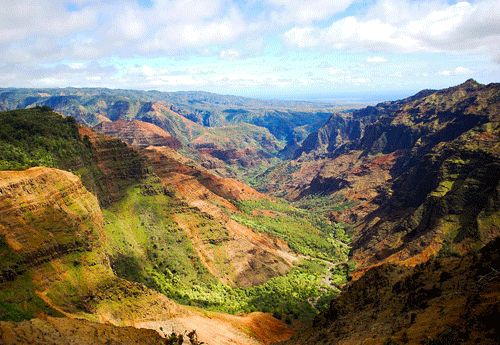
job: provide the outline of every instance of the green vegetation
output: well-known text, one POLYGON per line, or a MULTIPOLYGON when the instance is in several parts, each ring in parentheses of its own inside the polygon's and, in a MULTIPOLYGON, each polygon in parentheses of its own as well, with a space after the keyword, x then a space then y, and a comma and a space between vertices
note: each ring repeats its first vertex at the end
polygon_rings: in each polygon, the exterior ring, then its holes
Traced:
MULTIPOLYGON (((153 274, 157 289, 168 296, 171 296, 181 303, 203 308, 207 310, 234 313, 245 313, 259 311, 271 313, 278 318, 287 317, 307 321, 313 318, 319 309, 327 306, 323 304, 316 306, 311 305, 310 301, 320 298, 329 287, 321 286, 321 274, 309 272, 304 267, 291 270, 286 276, 273 278, 261 285, 248 288, 232 288, 218 281, 205 285, 200 284, 188 288, 184 285, 174 276, 169 279, 160 273, 153 274)), ((330 289, 328 299, 335 293, 330 289)))
MULTIPOLYGON (((293 250, 305 256, 302 262, 285 276, 274 278, 261 285, 248 288, 234 288, 224 284, 211 274, 202 262, 187 233, 179 224, 187 224, 197 238, 213 251, 215 265, 221 274, 234 278, 234 269, 225 256, 224 242, 229 239, 229 233, 222 222, 175 198, 153 174, 145 179, 130 181, 123 177, 121 192, 124 197, 118 203, 103 210, 108 252, 113 270, 118 276, 147 286, 163 293, 181 303, 216 311, 235 313, 258 311, 270 312, 290 323, 292 319, 309 320, 324 307, 336 292, 330 285, 320 282, 332 265, 323 261, 340 262, 345 260, 349 248, 345 244, 349 239, 340 225, 331 223, 315 209, 303 210, 284 202, 256 201, 234 202, 241 211, 229 215, 234 219, 256 230, 270 234, 286 241, 293 250)), ((74 118, 64 118, 44 106, 32 109, 4 112, 0 114, 0 169, 22 169, 39 165, 74 170, 86 186, 100 183, 104 176, 102 172, 95 164, 95 151, 88 139, 80 137, 74 118)), ((46 295, 60 305, 79 305, 83 311, 93 307, 81 299, 88 292, 85 281, 87 261, 97 262, 101 260, 90 251, 83 262, 78 253, 66 255, 64 260, 68 279, 46 295)), ((1 318, 12 320, 25 319, 34 316, 32 310, 51 310, 35 293, 26 273, 16 284, 25 283, 25 294, 31 301, 27 310, 12 307, 13 296, 0 296, 1 318)), ((132 158, 138 161, 134 166, 124 160, 110 162, 116 170, 130 172, 143 166, 137 153, 132 158)), ((19 259, 9 254, 4 238, 0 238, 0 254, 4 263, 15 262, 19 259)), ((334 268, 331 281, 337 284, 345 283, 346 270, 334 268)), ((41 224, 55 231, 54 224, 59 224, 56 214, 48 213, 41 224)), ((111 156, 119 156, 123 148, 117 140, 117 145, 109 145, 108 150, 114 150, 111 156)), ((112 290, 112 283, 104 296, 109 299, 122 293, 112 290)), ((26 212, 25 221, 33 222, 33 214, 26 212)), ((98 272, 100 278, 107 279, 110 272, 98 272)), ((58 239, 62 243, 71 242, 71 237, 58 239)), ((16 287, 4 291, 16 291, 16 287)))
POLYGON ((0 289, 0 321, 15 321, 17 322, 34 318, 36 313, 44 313, 47 315, 58 317, 63 316, 61 314, 50 307, 35 293, 35 287, 32 281, 31 275, 27 272, 25 273, 19 276, 18 275, 14 281, 7 281, 2 283, 2 289, 0 289))
POLYGON ((308 195, 293 203, 293 205, 300 208, 317 213, 322 214, 329 212, 341 212, 352 207, 356 206, 355 202, 342 198, 344 197, 338 196, 333 198, 329 196, 325 196, 314 194, 312 195, 308 195))
MULTIPOLYGON (((222 283, 212 276, 201 262, 185 231, 179 228, 177 222, 188 222, 199 238, 216 253, 215 263, 222 274, 233 275, 231 264, 225 263, 223 246, 228 234, 224 226, 217 220, 170 196, 158 179, 152 177, 141 184, 127 190, 127 196, 117 204, 104 210, 105 226, 113 269, 118 276, 141 283, 164 294, 180 303, 200 307, 208 310, 235 313, 259 311, 269 312, 278 317, 293 319, 310 320, 321 308, 325 307, 335 293, 331 286, 322 286, 321 279, 329 268, 327 263, 313 259, 304 259, 300 265, 284 276, 274 278, 259 286, 247 288, 233 288, 222 283)), ((325 220, 306 220, 306 212, 285 204, 268 201, 247 201, 237 204, 245 211, 239 217, 246 221, 254 221, 257 228, 263 224, 272 228, 280 238, 288 237, 305 254, 343 262, 348 248, 336 240, 334 236, 343 235, 340 227, 327 224, 325 220), (253 209, 264 209, 280 214, 280 216, 255 216, 251 215, 253 209), (331 235, 329 241, 321 239, 328 230, 331 235), (315 223, 324 226, 323 230, 315 228, 315 223), (304 228, 294 236, 291 231, 298 232, 298 228, 304 228), (316 248, 321 248, 322 252, 316 253, 316 248)), ((339 269, 333 272, 332 280, 338 283, 344 283, 347 271, 339 269)))
POLYGON ((306 210, 294 207, 282 201, 278 202, 273 202, 269 200, 263 200, 259 201, 253 201, 233 202, 243 212, 230 215, 235 220, 257 231, 267 233, 273 235, 286 241, 291 249, 303 255, 328 260, 334 262, 344 261, 347 257, 349 249, 347 245, 349 238, 340 224, 330 222, 321 212, 319 208, 306 210))
MULTIPOLYGON (((127 196, 117 204, 103 211, 109 251, 113 268, 117 275, 129 280, 142 283, 162 291, 158 283, 163 278, 168 280, 175 279, 182 285, 188 288, 198 284, 208 284, 216 281, 201 263, 185 232, 179 228, 174 218, 174 214, 187 214, 194 218, 199 217, 201 213, 175 198, 169 197, 159 179, 152 177, 141 184, 129 188, 127 196)), ((181 295, 177 294, 174 289, 170 289, 168 296, 179 299, 181 295)))
POLYGON ((0 170, 21 170, 35 166, 42 166, 63 168, 67 169, 76 165, 80 165, 84 162, 90 162, 92 151, 88 136, 82 139, 79 134, 77 124, 74 118, 70 117, 65 118, 53 112, 47 107, 39 107, 32 109, 24 109, 5 112, 0 113, 0 170))
POLYGON ((319 289, 320 281, 320 276, 309 273, 304 270, 297 269, 292 271, 285 276, 274 278, 261 285, 249 288, 229 289, 218 282, 214 287, 219 296, 220 300, 214 303, 211 297, 211 290, 207 291, 194 292, 193 300, 203 306, 204 305, 210 309, 219 309, 234 313, 243 312, 260 311, 272 313, 278 316, 282 315, 291 316, 295 319, 299 318, 303 320, 307 320, 311 318, 316 314, 316 310, 307 302, 308 299, 318 297, 321 293, 319 289))
POLYGON ((452 256, 456 257, 460 257, 460 255, 453 247, 451 243, 445 242, 439 251, 437 255, 438 258, 443 257, 448 257, 452 256))

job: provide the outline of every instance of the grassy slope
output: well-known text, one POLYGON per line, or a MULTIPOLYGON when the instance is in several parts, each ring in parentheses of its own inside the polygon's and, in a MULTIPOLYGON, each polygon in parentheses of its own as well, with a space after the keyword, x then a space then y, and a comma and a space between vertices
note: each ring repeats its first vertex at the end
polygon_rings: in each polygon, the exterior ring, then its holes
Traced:
MULTIPOLYGON (((314 316, 318 308, 322 308, 333 293, 332 287, 323 285, 321 278, 327 271, 328 265, 318 260, 307 260, 284 276, 271 279, 262 285, 249 288, 232 288, 216 280, 201 263, 185 233, 176 224, 173 217, 180 214, 189 218, 190 222, 197 225, 200 239, 222 249, 224 245, 212 240, 224 237, 224 228, 201 212, 171 197, 158 180, 152 178, 143 184, 130 188, 127 196, 120 202, 104 211, 105 227, 108 237, 108 249, 112 258, 112 267, 118 275, 127 279, 140 282, 163 293, 181 303, 200 307, 211 310, 235 313, 258 311, 270 312, 279 317, 300 318, 306 320, 314 316), (315 300, 321 297, 316 308, 312 307, 307 300, 315 300)), ((301 211, 284 204, 247 201, 239 205, 245 212, 234 213, 233 217, 245 224, 254 225, 256 230, 271 229, 288 229, 288 231, 266 231, 291 243, 297 243, 298 252, 303 254, 339 262, 345 259, 348 248, 343 245, 337 245, 334 236, 344 236, 341 228, 329 226, 321 229, 301 211), (252 208, 271 210, 280 210, 280 216, 251 216, 252 208), (323 239, 325 232, 330 233, 330 241, 323 239)), ((332 279, 339 283, 344 282, 346 272, 339 270, 332 279)))
POLYGON ((35 166, 58 167, 66 170, 73 166, 81 166, 89 163, 91 152, 90 143, 79 136, 77 125, 74 118, 69 117, 64 119, 59 115, 52 112, 46 108, 37 108, 29 110, 25 109, 3 112, 0 118, 0 170, 20 170, 35 166))
MULTIPOLYGON (((105 228, 113 269, 118 276, 147 285, 183 303, 228 312, 268 311, 280 316, 309 318, 317 311, 306 301, 326 294, 321 288, 320 278, 328 268, 324 263, 307 260, 286 276, 275 278, 260 286, 244 289, 233 289, 217 281, 201 263, 188 238, 173 219, 174 215, 181 216, 196 224, 202 240, 217 248, 217 240, 224 237, 224 229, 218 221, 172 197, 155 176, 151 175, 148 179, 134 185, 123 191, 125 197, 118 203, 104 210, 105 228)), ((82 172, 96 170, 93 161, 94 149, 87 140, 80 138, 75 122, 43 109, 33 109, 3 112, 0 120, 11 125, 18 123, 19 139, 13 139, 10 130, 3 133, 1 142, 10 149, 4 152, 22 152, 18 156, 2 155, 2 169, 20 169, 33 165, 44 165, 77 170, 82 172)), ((344 239, 341 228, 335 228, 301 211, 283 204, 246 202, 239 205, 243 212, 232 216, 259 231, 264 231, 286 240, 296 251, 305 255, 338 261, 343 261, 346 247, 337 244, 335 237, 344 239), (254 209, 268 210, 274 215, 264 216, 255 216, 251 213, 254 209), (336 245, 334 251, 327 248, 332 244, 336 245)), ((71 290, 83 277, 76 259, 69 255, 64 264, 68 271, 68 280, 63 290, 80 297, 85 293, 71 290)), ((64 305, 64 294, 53 293, 50 297, 64 305)), ((9 318, 18 319, 31 315, 13 312, 9 318)), ((329 289, 326 295, 331 294, 333 290, 329 289)))

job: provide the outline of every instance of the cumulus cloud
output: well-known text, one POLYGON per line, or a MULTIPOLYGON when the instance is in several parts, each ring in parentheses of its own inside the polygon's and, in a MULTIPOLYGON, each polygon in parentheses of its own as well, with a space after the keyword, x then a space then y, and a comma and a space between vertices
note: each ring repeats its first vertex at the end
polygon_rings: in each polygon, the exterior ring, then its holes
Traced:
POLYGON ((395 72, 389 75, 389 77, 402 78, 403 76, 402 72, 400 71, 396 71, 398 72, 395 72))
POLYGON ((333 77, 326 79, 330 82, 334 84, 346 84, 353 85, 357 86, 365 84, 369 84, 371 81, 371 79, 366 77, 356 77, 349 74, 345 74, 343 75, 333 76, 333 77))
POLYGON ((342 74, 346 74, 347 72, 344 70, 337 68, 329 68, 328 71, 329 74, 333 76, 342 74))
POLYGON ((177 76, 164 75, 162 76, 157 76, 148 80, 148 84, 155 86, 184 86, 182 87, 197 85, 201 85, 205 83, 204 79, 197 78, 193 78, 195 77, 189 75, 177 76))
POLYGON ((498 65, 485 66, 483 60, 485 56, 500 65, 500 2, 493 0, 448 1, 444 0, 343 0, 335 1, 313 0, 153 0, 146 6, 134 0, 124 2, 104 0, 0 0, 0 80, 6 86, 40 86, 83 85, 169 89, 178 88, 244 88, 301 86, 324 87, 333 83, 340 86, 363 85, 369 88, 383 78, 392 77, 392 83, 402 76, 417 76, 422 80, 449 76, 498 74, 498 65), (412 56, 400 57, 391 54, 432 53, 417 63, 407 61, 412 56), (457 59, 467 54, 475 59, 457 59), (253 59, 255 69, 247 64, 253 59))
POLYGON ((381 51, 397 53, 432 52, 498 52, 500 48, 500 2, 493 0, 478 1, 477 3, 461 2, 449 5, 447 3, 432 1, 418 2, 386 0, 376 3, 371 11, 367 11, 368 15, 361 17, 346 17, 335 21, 327 27, 313 26, 302 27, 296 26, 284 33, 284 38, 289 45, 300 48, 320 46, 353 51, 381 51))
POLYGON ((141 12, 138 8, 135 8, 131 6, 127 6, 124 11, 119 12, 114 20, 110 30, 109 29, 108 33, 111 37, 126 40, 133 40, 141 38, 146 34, 147 28, 144 18, 140 16, 141 12))
POLYGON ((10 42, 18 42, 36 35, 41 35, 64 36, 70 33, 90 28, 96 24, 98 12, 91 8, 86 8, 79 11, 70 12, 65 9, 63 1, 22 0, 7 0, 0 2, 0 23, 1 21, 0 40, 1 43, 10 42))
POLYGON ((293 22, 301 24, 328 18, 335 14, 342 12, 350 6, 356 0, 339 0, 335 1, 313 0, 269 0, 265 1, 271 6, 271 17, 273 21, 280 23, 286 23, 293 22))
POLYGON ((462 66, 458 66, 460 67, 457 67, 453 70, 446 70, 439 72, 439 75, 444 76, 448 76, 465 75, 469 75, 474 72, 470 69, 462 66))
POLYGON ((384 63, 389 61, 386 58, 378 56, 373 56, 371 57, 367 57, 366 62, 369 63, 384 63))
POLYGON ((352 71, 338 68, 328 68, 328 75, 322 78, 315 78, 316 83, 324 82, 331 83, 339 85, 355 85, 357 86, 371 83, 371 79, 366 76, 357 76, 352 71))
POLYGON ((239 11, 234 8, 225 16, 211 20, 204 20, 192 22, 179 22, 167 25, 161 28, 155 33, 154 38, 146 41, 141 47, 143 51, 159 51, 157 50, 170 51, 187 47, 201 47, 209 45, 231 42, 240 36, 245 30, 244 20, 239 11))
POLYGON ((227 49, 229 50, 224 50, 219 53, 219 57, 222 59, 228 60, 232 60, 236 59, 240 57, 240 52, 234 49, 227 49))
POLYGON ((82 86, 111 86, 102 82, 111 78, 116 74, 117 70, 114 66, 108 66, 95 62, 83 63, 58 64, 50 66, 17 65, 10 63, 0 65, 0 76, 6 77, 3 79, 9 82, 9 85, 16 87, 38 87, 42 86, 47 87, 82 86))
POLYGON ((361 21, 354 17, 350 16, 339 20, 335 22, 330 26, 322 29, 315 27, 300 28, 296 27, 291 29, 284 34, 284 39, 289 45, 301 48, 322 46, 328 48, 352 50, 353 51, 371 50, 384 51, 404 48, 414 50, 418 47, 418 41, 407 35, 398 35, 397 28, 389 24, 384 23, 377 19, 375 20, 361 21), (300 32, 300 36, 296 34, 300 32))

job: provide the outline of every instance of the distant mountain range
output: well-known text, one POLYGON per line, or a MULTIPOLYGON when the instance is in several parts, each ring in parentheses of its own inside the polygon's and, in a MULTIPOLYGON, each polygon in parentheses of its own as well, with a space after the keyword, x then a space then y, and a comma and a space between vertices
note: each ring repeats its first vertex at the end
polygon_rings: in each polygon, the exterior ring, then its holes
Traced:
MULTIPOLYGON (((153 91, 119 90, 82 88, 42 89, 10 89, 0 89, 0 109, 8 110, 28 108, 36 106, 48 106, 66 116, 72 116, 80 123, 90 127, 106 122, 119 120, 128 121, 136 120, 152 124, 160 128, 181 142, 185 148, 185 154, 198 161, 204 166, 228 177, 245 178, 256 173, 257 169, 268 167, 277 162, 277 154, 286 144, 303 140, 308 134, 318 128, 336 111, 345 110, 344 106, 330 104, 306 102, 262 100, 203 92, 178 92, 172 93, 153 91)), ((106 128, 103 123, 97 130, 106 128)))
MULTIPOLYGON (((202 341, 212 344, 268 344, 292 338, 286 344, 496 344, 500 337, 496 322, 500 312, 500 84, 481 85, 472 79, 444 90, 424 90, 408 98, 358 109, 346 109, 301 102, 264 101, 196 92, 164 93, 149 91, 93 89, 0 89, 0 109, 19 109, 0 113, 0 168, 0 212, 0 321, 0 338, 9 336, 18 343, 33 341, 30 334, 61 339, 69 332, 101 332, 108 338, 114 331, 121 340, 127 331, 74 320, 65 327, 51 318, 63 316, 157 329, 162 335, 176 325, 196 328, 202 341), (309 328, 298 331, 289 327, 311 319, 322 308, 309 328), (213 310, 235 313, 256 312, 243 315, 227 315, 213 310), (45 320, 13 323, 37 317, 45 320), (252 188, 231 176, 252 183, 252 188)), ((131 330, 129 336, 147 343, 158 343, 155 334, 131 330)))

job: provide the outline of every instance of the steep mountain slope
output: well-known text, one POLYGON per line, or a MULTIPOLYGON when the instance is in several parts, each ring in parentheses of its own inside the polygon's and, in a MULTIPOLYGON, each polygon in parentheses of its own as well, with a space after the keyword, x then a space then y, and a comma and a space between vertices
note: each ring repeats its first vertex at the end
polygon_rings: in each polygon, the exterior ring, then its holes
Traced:
POLYGON ((86 190, 77 176, 61 170, 46 168, 32 168, 24 171, 0 172, 1 219, 0 228, 2 239, 2 278, 0 292, 2 296, 2 319, 34 317, 35 313, 45 312, 57 315, 61 313, 68 316, 89 313, 119 324, 131 319, 144 317, 155 309, 159 315, 166 314, 173 316, 182 309, 158 293, 149 292, 142 286, 119 279, 113 274, 105 248, 105 238, 102 215, 96 197, 86 190), (123 302, 132 304, 144 303, 153 309, 148 311, 135 307, 108 303, 117 298, 123 302))
POLYGON ((92 128, 99 132, 112 137, 118 138, 131 145, 139 147, 158 146, 167 146, 175 150, 179 149, 183 146, 181 142, 160 128, 152 124, 136 120, 130 121, 119 120, 115 121, 104 121, 92 128))
POLYGON ((357 237, 353 244, 352 254, 360 269, 383 262, 403 262, 413 264, 424 261, 441 250, 463 252, 480 247, 489 240, 499 235, 500 130, 499 126, 500 88, 499 84, 481 85, 471 79, 462 85, 439 91, 424 91, 405 100, 384 103, 345 115, 332 116, 324 126, 305 140, 297 153, 300 157, 267 174, 266 178, 271 181, 266 188, 271 191, 281 189, 287 198, 298 199, 308 196, 322 195, 342 204, 331 206, 331 220, 352 223, 357 237))
MULTIPOLYGON (((289 250, 284 242, 264 234, 259 234, 231 219, 228 214, 229 210, 234 212, 238 209, 228 200, 262 199, 266 197, 237 181, 218 177, 166 148, 159 148, 145 151, 153 163, 153 170, 160 180, 144 181, 136 190, 131 190, 128 197, 116 207, 108 209, 113 215, 109 215, 110 229, 119 230, 114 236, 123 236, 121 241, 131 241, 131 237, 144 237, 143 233, 133 235, 135 231, 131 225, 151 234, 148 241, 135 239, 136 246, 127 252, 127 256, 135 258, 140 261, 143 256, 147 257, 152 245, 167 248, 173 245, 162 242, 182 230, 188 237, 176 241, 188 241, 193 255, 200 260, 199 264, 219 280, 232 286, 250 286, 262 283, 273 277, 285 274, 291 267, 296 258, 289 250), (163 229, 154 225, 160 222, 168 221, 169 233, 162 235, 163 229), (129 200, 135 204, 140 203, 140 207, 127 204, 129 200)), ((173 273, 185 270, 189 267, 182 267, 179 260, 176 267, 171 266, 167 269, 173 273)), ((169 252, 157 253, 154 261, 162 264, 169 252)), ((193 272, 192 283, 205 279, 202 274, 193 272)), ((186 265, 191 266, 191 260, 186 259, 186 265)), ((169 262, 174 263, 176 258, 172 257, 169 262)), ((123 249, 116 248, 124 255, 123 249)))
POLYGON ((129 120, 136 119, 156 124, 179 139, 183 139, 189 135, 188 129, 197 130, 193 123, 206 127, 219 127, 243 122, 266 128, 279 140, 289 140, 295 137, 301 140, 307 127, 315 129, 329 116, 332 108, 339 110, 344 109, 338 105, 295 101, 263 100, 227 95, 221 95, 204 92, 176 92, 172 93, 153 91, 121 90, 82 88, 46 89, 10 89, 0 89, 0 105, 8 109, 15 109, 46 105, 66 115, 71 115, 84 124, 94 126, 107 118, 113 121, 120 119, 129 120), (181 124, 181 117, 189 121, 181 124))
POLYGON ((500 316, 500 239, 490 243, 477 253, 462 257, 449 256, 431 260, 412 268, 401 266, 386 264, 368 270, 360 279, 349 284, 336 299, 332 301, 329 308, 315 319, 312 327, 283 344, 422 344, 497 344, 500 337, 497 320, 500 316))
MULTIPOLYGON (((228 177, 237 177, 245 179, 252 176, 254 171, 258 171, 277 162, 277 153, 289 142, 301 141, 313 130, 317 129, 330 114, 331 105, 302 102, 267 101, 198 92, 187 92, 171 93, 148 91, 68 88, 64 89, 0 89, 0 107, 7 109, 15 109, 38 106, 49 106, 61 114, 74 117, 78 122, 88 126, 95 126, 104 123, 98 128, 110 128, 109 122, 120 121, 120 126, 125 127, 124 121, 139 120, 159 127, 181 142, 185 147, 185 152, 208 168, 228 177)), ((106 133, 130 142, 126 137, 131 135, 123 133, 123 128, 120 133, 116 131, 106 133)), ((151 128, 142 125, 141 133, 152 138, 151 128)), ((139 138, 135 138, 137 144, 142 145, 139 138)), ((338 111, 343 107, 335 106, 338 111)))
MULTIPOLYGON (((240 203, 265 201, 274 206, 274 201, 237 181, 216 176, 165 146, 145 150, 135 149, 120 141, 95 132, 46 109, 40 108, 5 113, 11 125, 19 129, 20 142, 1 137, 17 155, 5 157, 6 167, 22 164, 44 164, 41 160, 23 162, 24 158, 39 147, 43 148, 41 157, 51 157, 48 162, 75 172, 44 168, 4 172, 0 179, 8 187, 0 188, 0 227, 6 239, 2 243, 2 275, 5 279, 0 286, 3 320, 24 320, 43 313, 56 316, 81 317, 123 325, 139 324, 157 329, 164 326, 189 327, 195 322, 205 325, 207 329, 223 327, 228 331, 217 340, 217 344, 249 344, 287 339, 293 332, 284 323, 261 313, 232 317, 218 313, 215 321, 179 306, 157 291, 185 304, 233 312, 265 310, 279 316, 299 318, 298 306, 307 305, 307 318, 315 314, 315 307, 307 302, 307 297, 318 299, 332 288, 319 288, 324 265, 295 267, 298 257, 278 235, 270 235, 268 231, 258 232, 238 218, 240 203), (59 160, 59 147, 64 147, 69 143, 79 148, 70 161, 59 160), (244 334, 263 322, 270 324, 265 336, 244 334), (29 251, 22 253, 24 241, 29 251), (45 138, 39 144, 36 135, 45 138), (268 292, 280 291, 279 297, 268 292), (66 139, 64 132, 73 133, 66 139)), ((213 342, 210 336, 200 334, 200 339, 209 343, 213 342)), ((308 229, 324 233, 312 223, 307 223, 308 229)), ((284 214, 269 216, 276 218, 290 218, 284 214)))
POLYGON ((101 205, 106 206, 116 202, 122 197, 125 189, 148 175, 150 167, 146 157, 142 156, 120 140, 104 136, 77 124, 73 118, 69 117, 65 118, 47 108, 40 107, 35 109, 8 111, 0 114, 0 170, 21 170, 29 167, 38 166, 52 167, 74 172, 80 177, 85 187, 97 196, 101 205))
MULTIPOLYGON (((225 333, 214 338, 214 334, 208 332, 199 335, 199 339, 209 344, 267 344, 267 340, 245 334, 245 324, 255 325, 269 317, 259 314, 235 317, 220 314, 209 316, 181 307, 159 293, 148 289, 143 285, 118 278, 113 274, 106 249, 106 237, 103 224, 103 218, 96 198, 84 188, 77 176, 61 170, 37 167, 22 171, 0 172, 0 233, 1 237, 0 258, 1 265, 0 286, 0 319, 5 320, 22 320, 44 315, 63 316, 70 318, 82 318, 119 325, 132 325, 156 329, 160 326, 166 330, 174 326, 179 333, 198 324, 210 329, 225 329, 225 333)), ((64 343, 72 339, 72 343, 89 344, 93 334, 100 334, 97 344, 122 339, 128 343, 135 342, 158 344, 161 338, 150 332, 95 324, 79 320, 55 319, 49 318, 16 324, 12 322, 0 322, 0 338, 5 343, 64 343)), ((270 338, 277 340, 287 339, 292 333, 283 322, 273 319, 271 325, 282 334, 274 334, 270 329, 270 338)))

